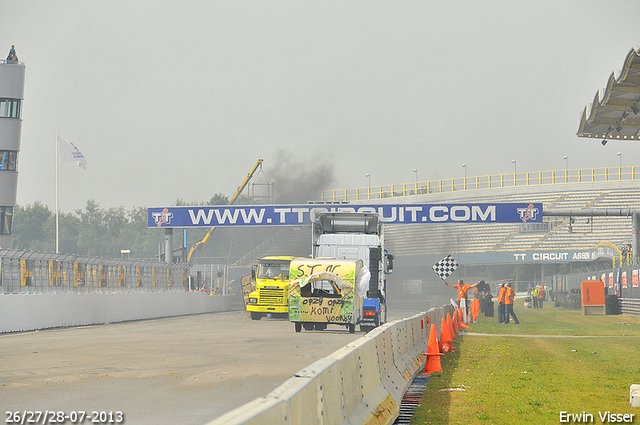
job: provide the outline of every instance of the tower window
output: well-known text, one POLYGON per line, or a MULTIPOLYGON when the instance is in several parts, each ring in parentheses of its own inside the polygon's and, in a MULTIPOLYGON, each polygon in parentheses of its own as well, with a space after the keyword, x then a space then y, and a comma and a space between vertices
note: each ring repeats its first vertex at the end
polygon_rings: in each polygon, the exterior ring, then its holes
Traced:
POLYGON ((13 207, 8 206, 6 207, 0 207, 0 234, 5 235, 10 235, 12 230, 13 207))
POLYGON ((0 98, 0 118, 20 118, 20 113, 21 101, 20 99, 16 99, 0 98))
POLYGON ((0 171, 17 171, 17 151, 0 151, 0 171))

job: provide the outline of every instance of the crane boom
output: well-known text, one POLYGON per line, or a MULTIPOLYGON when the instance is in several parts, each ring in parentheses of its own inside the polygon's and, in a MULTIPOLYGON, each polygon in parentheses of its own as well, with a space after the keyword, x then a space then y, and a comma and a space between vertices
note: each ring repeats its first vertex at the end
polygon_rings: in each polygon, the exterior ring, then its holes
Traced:
MULTIPOLYGON (((229 202, 229 206, 233 204, 252 178, 259 167, 261 167, 264 159, 259 159, 254 166, 237 190, 229 202)), ((190 264, 193 256, 196 251, 203 248, 205 246, 212 234, 216 227, 214 226, 208 229, 202 240, 192 247, 187 257, 187 264, 190 264)))

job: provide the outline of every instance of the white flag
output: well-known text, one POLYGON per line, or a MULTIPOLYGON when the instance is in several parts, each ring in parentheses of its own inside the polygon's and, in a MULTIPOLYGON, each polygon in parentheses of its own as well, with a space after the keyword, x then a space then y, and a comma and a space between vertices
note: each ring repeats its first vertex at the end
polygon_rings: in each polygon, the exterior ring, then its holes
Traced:
POLYGON ((58 142, 63 163, 65 162, 77 161, 77 165, 85 169, 88 167, 88 164, 85 157, 73 143, 63 138, 58 136, 58 142))

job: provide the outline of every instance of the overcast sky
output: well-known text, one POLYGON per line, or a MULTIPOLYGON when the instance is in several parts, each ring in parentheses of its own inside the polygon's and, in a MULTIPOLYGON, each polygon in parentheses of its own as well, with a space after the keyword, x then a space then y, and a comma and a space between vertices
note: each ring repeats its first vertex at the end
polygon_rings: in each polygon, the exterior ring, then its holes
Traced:
POLYGON ((18 205, 40 202, 55 208, 55 132, 76 144, 88 160, 88 170, 64 162, 60 175, 60 210, 66 213, 82 207, 92 197, 103 207, 168 206, 180 198, 186 202, 206 201, 219 191, 230 197, 259 158, 264 158, 264 173, 283 187, 290 184, 301 193, 308 184, 311 195, 319 189, 367 187, 369 172, 372 185, 414 182, 417 174, 420 181, 464 176, 463 162, 469 176, 514 172, 513 158, 519 171, 565 169, 565 154, 570 168, 618 166, 621 151, 624 165, 637 165, 638 144, 612 141, 604 147, 598 141, 576 137, 580 114, 634 45, 640 44, 638 32, 639 1, 572 1, 207 1, 12 1, 0 0, 0 48, 15 45, 20 60, 26 64, 25 94, 19 172, 18 205))

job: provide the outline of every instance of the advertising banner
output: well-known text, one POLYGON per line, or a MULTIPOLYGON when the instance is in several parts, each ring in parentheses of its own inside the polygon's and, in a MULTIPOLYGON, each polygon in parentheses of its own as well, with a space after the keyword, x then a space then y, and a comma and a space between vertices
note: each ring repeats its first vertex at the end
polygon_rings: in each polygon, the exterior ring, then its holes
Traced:
POLYGON ((139 266, 137 266, 136 269, 136 287, 141 287, 143 286, 143 282, 144 268, 139 266))
POLYGON ((357 205, 347 204, 335 205, 315 204, 293 205, 211 206, 152 207, 148 209, 148 228, 172 228, 238 226, 276 226, 288 225, 293 226, 310 225, 315 214, 322 212, 357 212, 378 214, 381 223, 398 224, 459 223, 542 223, 542 203, 526 203, 504 204, 496 203, 494 204, 405 204, 357 205))
POLYGON ((32 286, 33 282, 34 269, 34 265, 33 260, 29 259, 20 259, 21 269, 21 286, 32 286))
POLYGON ((85 285, 86 269, 86 265, 82 263, 74 263, 74 286, 76 287, 85 285))
POLYGON ((61 262, 52 260, 49 260, 49 286, 61 286, 61 262))
POLYGON ((126 286, 126 272, 124 266, 120 265, 118 265, 118 286, 121 287, 126 286))

